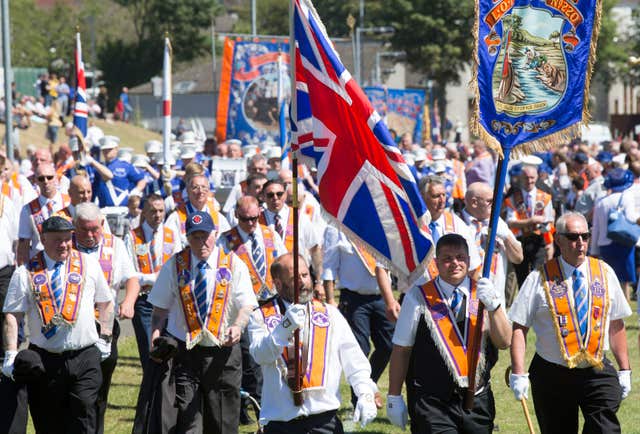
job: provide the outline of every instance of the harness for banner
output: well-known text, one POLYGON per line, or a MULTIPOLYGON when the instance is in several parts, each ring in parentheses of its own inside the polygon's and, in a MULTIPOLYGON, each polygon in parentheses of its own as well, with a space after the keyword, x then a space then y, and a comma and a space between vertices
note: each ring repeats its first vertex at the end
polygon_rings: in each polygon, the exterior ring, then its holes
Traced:
MULTIPOLYGON (((551 0, 544 2, 533 0, 475 0, 474 51, 474 74, 470 84, 475 95, 471 126, 474 133, 499 155, 494 185, 494 204, 502 204, 508 161, 512 152, 517 156, 550 149, 556 144, 579 136, 581 125, 589 123, 590 117, 588 112, 589 88, 595 56, 603 0, 588 0, 575 3, 564 0, 551 0)), ((491 213, 489 231, 482 277, 488 277, 495 244, 496 231, 500 209, 494 206, 491 213)), ((476 369, 471 369, 470 385, 465 401, 465 408, 472 409, 476 369)), ((474 367, 477 362, 477 351, 470 351, 474 367)), ((482 333, 482 317, 480 317, 475 333, 482 333)))

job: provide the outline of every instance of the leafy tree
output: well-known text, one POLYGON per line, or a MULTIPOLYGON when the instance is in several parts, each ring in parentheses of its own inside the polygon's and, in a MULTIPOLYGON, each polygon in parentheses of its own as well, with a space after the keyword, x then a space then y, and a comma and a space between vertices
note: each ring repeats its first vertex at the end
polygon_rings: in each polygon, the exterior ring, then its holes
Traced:
MULTIPOLYGON (((625 78, 629 72, 628 60, 631 53, 640 53, 640 38, 633 36, 629 38, 625 35, 618 35, 618 25, 611 13, 611 9, 619 2, 616 0, 604 0, 603 5, 602 16, 599 36, 597 44, 597 59, 594 69, 593 79, 603 84, 607 91, 618 78, 625 78)), ((636 16, 636 27, 640 22, 636 16)))

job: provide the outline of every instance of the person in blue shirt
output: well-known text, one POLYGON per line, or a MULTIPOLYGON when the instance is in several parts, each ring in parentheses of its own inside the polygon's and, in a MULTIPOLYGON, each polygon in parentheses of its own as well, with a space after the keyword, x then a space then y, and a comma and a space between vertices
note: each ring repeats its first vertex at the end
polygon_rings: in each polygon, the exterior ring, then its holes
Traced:
POLYGON ((104 136, 100 141, 101 149, 106 166, 113 173, 113 179, 108 181, 101 177, 96 181, 96 194, 100 207, 111 206, 127 206, 129 195, 135 193, 141 194, 144 190, 146 185, 145 175, 131 164, 123 160, 117 158, 119 144, 120 140, 115 136, 104 136))

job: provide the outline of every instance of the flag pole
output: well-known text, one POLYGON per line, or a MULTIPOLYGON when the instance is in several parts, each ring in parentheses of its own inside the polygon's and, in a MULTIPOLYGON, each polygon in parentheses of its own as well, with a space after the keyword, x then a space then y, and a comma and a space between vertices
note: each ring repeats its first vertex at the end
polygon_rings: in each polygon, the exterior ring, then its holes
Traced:
MULTIPOLYGON (((499 160, 494 182, 493 205, 492 205, 489 225, 488 238, 485 247, 485 251, 482 274, 482 277, 490 278, 493 253, 495 246, 497 225, 499 220, 501 205, 503 201, 507 170, 511 149, 510 147, 503 147, 503 156, 499 160)), ((479 352, 481 349, 481 335, 483 327, 484 311, 484 305, 479 303, 477 316, 478 320, 475 329, 473 330, 475 342, 478 342, 478 347, 473 349, 468 353, 469 365, 468 389, 465 398, 464 407, 467 411, 473 408, 474 399, 476 387, 476 374, 479 357, 479 352)))
MULTIPOLYGON (((297 151, 292 151, 292 206, 290 212, 293 212, 293 270, 294 304, 299 303, 300 286, 298 277, 299 269, 299 253, 298 238, 299 234, 298 209, 298 174, 297 151)), ((291 93, 291 116, 295 119, 296 112, 295 65, 296 60, 295 51, 294 17, 295 15, 295 0, 290 0, 289 7, 289 43, 291 84, 292 88, 291 93)), ((296 329, 294 333, 294 346, 295 350, 294 365, 295 366, 294 373, 293 401, 295 406, 302 406, 303 402, 301 378, 300 353, 299 349, 300 343, 300 330, 296 329)))
POLYGON ((163 74, 163 90, 162 94, 163 102, 163 122, 162 126, 163 146, 163 157, 164 163, 163 167, 166 174, 170 168, 169 158, 171 135, 171 109, 172 97, 171 68, 171 60, 172 50, 169 38, 168 32, 165 32, 164 41, 163 74))

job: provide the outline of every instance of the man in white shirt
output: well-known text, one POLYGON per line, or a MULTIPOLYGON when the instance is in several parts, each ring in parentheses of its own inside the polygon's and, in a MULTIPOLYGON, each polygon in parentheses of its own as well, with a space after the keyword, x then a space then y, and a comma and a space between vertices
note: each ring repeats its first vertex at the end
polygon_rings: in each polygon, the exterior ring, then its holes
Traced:
POLYGON ((129 255, 133 260, 133 264, 137 273, 141 289, 135 302, 132 323, 136 338, 141 364, 144 368, 147 363, 149 354, 151 329, 151 317, 153 306, 148 301, 148 295, 163 264, 167 262, 172 255, 179 252, 182 247, 179 234, 172 228, 164 224, 165 210, 163 196, 152 194, 145 199, 142 213, 143 223, 128 234, 125 241, 129 255))
POLYGON ((18 347, 17 336, 18 324, 26 314, 28 318, 30 344, 29 348, 39 355, 45 371, 43 378, 27 384, 30 411, 36 432, 44 432, 58 434, 78 434, 95 432, 96 415, 95 404, 102 377, 99 364, 101 359, 109 356, 110 349, 111 327, 113 320, 113 300, 112 295, 96 260, 73 249, 72 237, 73 225, 63 217, 53 216, 42 223, 42 242, 45 250, 32 257, 28 265, 19 267, 12 278, 3 308, 7 320, 3 331, 6 353, 2 369, 4 376, 12 377, 18 347), (94 307, 98 307, 100 335, 96 329, 94 307))
MULTIPOLYGON (((96 204, 88 202, 76 205, 73 222, 75 229, 75 248, 80 251, 95 258, 99 263, 104 276, 112 291, 112 299, 117 300, 117 292, 123 285, 125 289, 125 297, 118 307, 119 319, 131 319, 133 315, 133 308, 140 288, 137 275, 134 270, 132 259, 129 255, 123 241, 114 235, 103 232, 104 218, 96 204)), ((96 434, 102 434, 104 430, 104 421, 112 375, 117 363, 118 355, 117 343, 120 331, 119 322, 114 318, 110 356, 101 362, 102 375, 103 379, 96 404, 97 408, 97 417, 96 434)))
POLYGON ((294 304, 293 282, 296 277, 293 272, 293 254, 287 253, 277 259, 270 269, 278 295, 252 313, 248 330, 251 338, 251 354, 262 367, 264 378, 262 396, 270 399, 263 399, 260 420, 266 434, 284 434, 308 432, 343 433, 343 428, 336 411, 340 408, 339 389, 342 371, 358 398, 353 418, 363 426, 374 419, 377 413, 373 397, 377 389, 370 377, 371 371, 369 363, 359 346, 345 319, 335 307, 312 298, 311 278, 305 260, 300 256, 298 281, 300 289, 299 304, 294 304), (302 358, 301 379, 296 379, 294 373, 294 333, 299 328, 302 358), (301 390, 295 392, 296 386, 301 382, 301 390))
POLYGON ((428 433, 439 432, 451 432, 471 434, 493 432, 495 410, 490 381, 490 371, 497 361, 498 349, 508 348, 511 337, 511 328, 497 291, 490 279, 484 278, 476 281, 468 277, 469 261, 468 244, 462 235, 450 233, 440 237, 436 247, 436 261, 439 276, 432 280, 419 282, 406 293, 394 334, 389 376, 389 394, 387 398, 387 414, 393 424, 404 429, 409 413, 412 417, 412 432, 428 433), (464 407, 471 371, 469 351, 478 351, 480 358, 476 365, 476 388, 473 408, 467 411, 464 407), (409 412, 401 395, 402 387, 405 377, 413 384, 413 399, 409 401, 414 408, 409 412), (485 314, 482 337, 475 332, 479 322, 479 302, 485 306, 485 314))
POLYGON ((40 191, 40 195, 35 199, 23 206, 20 216, 18 236, 19 240, 17 250, 17 261, 18 265, 26 263, 30 257, 42 249, 42 245, 40 242, 40 234, 43 222, 55 213, 65 207, 69 204, 69 197, 58 192, 58 182, 53 164, 43 163, 36 168, 34 176, 40 191))
POLYGON ((620 426, 616 413, 622 401, 631 390, 631 374, 628 355, 624 318, 632 314, 614 271, 603 261, 587 256, 589 235, 587 222, 583 215, 571 212, 558 218, 556 239, 561 255, 545 263, 541 269, 533 271, 526 279, 509 312, 509 317, 513 324, 513 336, 511 346, 512 371, 510 385, 517 400, 527 398, 530 378, 536 414, 542 433, 578 433, 578 409, 585 416, 583 432, 620 433, 620 426), (525 357, 527 332, 532 326, 536 335, 536 353, 526 374, 525 357), (610 347, 621 370, 617 372, 604 354, 610 347))
POLYGON ((251 312, 258 304, 253 292, 247 267, 234 253, 228 253, 214 245, 217 237, 215 224, 208 212, 197 211, 187 217, 186 232, 189 246, 169 259, 161 269, 148 299, 154 307, 152 315, 152 346, 166 326, 166 332, 178 341, 178 352, 173 361, 178 417, 174 428, 176 433, 211 432, 238 433, 240 402, 241 361, 239 340, 251 312))

